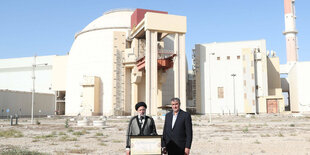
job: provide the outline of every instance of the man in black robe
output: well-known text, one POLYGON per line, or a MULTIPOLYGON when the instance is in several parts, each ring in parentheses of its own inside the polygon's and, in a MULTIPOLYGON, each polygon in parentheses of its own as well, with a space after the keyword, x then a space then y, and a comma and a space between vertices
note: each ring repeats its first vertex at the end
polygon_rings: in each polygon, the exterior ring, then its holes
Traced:
POLYGON ((131 118, 128 128, 127 133, 126 154, 129 155, 130 153, 130 136, 133 135, 141 135, 146 136, 153 135, 157 135, 155 123, 153 119, 153 118, 150 117, 145 115, 147 106, 144 102, 138 102, 135 106, 136 111, 139 114, 131 118))

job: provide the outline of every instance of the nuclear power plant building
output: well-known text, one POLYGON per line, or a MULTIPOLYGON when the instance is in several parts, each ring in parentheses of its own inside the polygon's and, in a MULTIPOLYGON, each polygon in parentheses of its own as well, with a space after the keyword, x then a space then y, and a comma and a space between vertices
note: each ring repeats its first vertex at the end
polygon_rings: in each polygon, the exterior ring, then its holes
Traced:
MULTIPOLYGON (((119 9, 106 12, 101 16, 90 23, 81 31, 76 34, 74 42, 67 56, 38 56, 33 58, 5 59, 0 61, 1 72, 0 77, 4 81, 9 81, 9 83, 1 83, 0 89, 6 90, 23 91, 28 91, 30 94, 35 87, 35 96, 33 97, 29 94, 29 98, 19 101, 31 108, 31 99, 35 99, 35 107, 48 103, 36 100, 42 92, 55 96, 52 101, 54 105, 52 109, 56 114, 77 116, 75 115, 89 116, 104 115, 108 116, 113 115, 135 115, 134 105, 141 100, 147 103, 149 115, 161 115, 166 112, 167 105, 172 97, 179 97, 183 103, 186 103, 187 65, 185 51, 186 17, 168 14, 168 12, 139 9, 134 10, 128 9, 119 9)), ((1 104, 1 109, 20 109, 18 104, 11 104, 9 105, 1 104)), ((23 115, 30 115, 30 108, 24 110, 23 115)), ((1 96, 7 100, 13 100, 13 98, 1 96)), ((186 110, 186 104, 182 104, 182 108, 186 110)), ((38 109, 35 108, 35 115, 38 115, 38 109)))
POLYGON ((310 112, 310 100, 307 95, 310 85, 309 62, 298 62, 298 51, 295 9, 295 0, 284 0, 285 36, 287 60, 286 64, 280 64, 279 58, 273 50, 267 51, 265 40, 258 40, 231 42, 217 42, 202 44, 196 44, 192 52, 193 70, 188 70, 185 48, 185 41, 187 29, 187 17, 168 14, 168 12, 142 9, 120 9, 108 11, 90 23, 83 29, 75 34, 73 43, 66 55, 37 56, 21 58, 0 59, 0 117, 17 114, 23 116, 30 116, 33 107, 34 116, 43 115, 92 116, 118 116, 135 115, 136 112, 134 106, 137 102, 144 101, 147 105, 147 114, 154 116, 166 115, 167 110, 171 110, 170 99, 174 97, 179 97, 181 101, 181 109, 200 114, 250 114, 283 113, 287 111, 299 113, 310 112))
POLYGON ((250 113, 254 114, 263 113, 278 113, 284 111, 284 105, 279 70, 279 58, 275 56, 274 51, 271 56, 266 50, 266 40, 257 40, 255 41, 229 42, 221 43, 197 44, 193 50, 193 58, 195 79, 196 95, 195 97, 197 112, 203 114, 213 113, 222 114, 243 114, 250 113))

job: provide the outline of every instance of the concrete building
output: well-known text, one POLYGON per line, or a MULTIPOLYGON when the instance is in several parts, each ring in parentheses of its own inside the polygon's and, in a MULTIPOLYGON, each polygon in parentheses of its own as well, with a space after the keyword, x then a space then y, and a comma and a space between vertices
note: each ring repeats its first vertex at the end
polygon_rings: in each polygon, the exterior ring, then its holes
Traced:
MULTIPOLYGON (((173 96, 180 97, 183 102, 186 103, 186 71, 185 48, 186 18, 182 16, 170 15, 166 12, 140 9, 134 10, 115 10, 107 12, 92 22, 80 32, 76 34, 75 39, 68 57, 65 96, 65 111, 63 107, 58 111, 64 111, 66 115, 126 115, 135 114, 134 105, 139 101, 145 101, 148 106, 149 114, 154 115, 161 115, 160 110, 173 96), (174 69, 170 69, 173 65, 174 69)), ((55 91, 64 92, 62 88, 55 91)))
POLYGON ((266 46, 265 40, 258 40, 256 41, 230 42, 222 43, 196 44, 193 53, 194 70, 196 82, 195 86, 196 92, 196 106, 197 112, 202 114, 213 113, 225 114, 230 113, 273 113, 285 111, 284 109, 279 70, 279 65, 278 58, 271 58, 267 57, 266 46), (268 83, 272 83, 270 89, 268 89, 268 83), (273 70, 268 69, 273 67, 273 70))
POLYGON ((1 59, 0 64, 0 80, 3 82, 0 82, 0 89, 6 89, 16 91, 27 91, 31 92, 33 88, 32 79, 33 64, 36 64, 35 68, 36 84, 35 88, 37 92, 54 94, 51 88, 52 86, 52 72, 53 58, 56 56, 41 56, 34 58, 35 57, 17 58, 5 59, 1 59))
MULTIPOLYGON (((170 102, 171 97, 180 97, 182 103, 186 103, 187 65, 185 51, 186 16, 171 15, 166 12, 141 9, 132 10, 127 9, 109 11, 104 14, 89 24, 81 31, 75 35, 75 39, 69 54, 65 56, 56 56, 36 57, 37 64, 46 63, 46 66, 36 66, 36 91, 42 93, 48 93, 54 95, 55 100, 54 107, 56 114, 65 115, 81 115, 85 116, 102 115, 135 115, 134 105, 139 101, 144 101, 148 106, 148 114, 153 115, 162 115, 170 102)), ((9 83, 0 82, 0 89, 4 89, 31 92, 32 88, 32 80, 31 78, 33 58, 28 58, 0 60, 0 79, 9 83)), ((186 110, 186 104, 181 104, 182 109, 186 110)))
POLYGON ((288 97, 288 104, 286 109, 294 113, 310 113, 310 102, 307 96, 308 89, 310 85, 310 83, 308 79, 310 74, 309 69, 310 65, 310 61, 304 62, 298 62, 298 48, 296 24, 295 5, 295 0, 284 0, 285 25, 285 29, 284 33, 286 40, 286 45, 287 63, 280 66, 280 73, 283 74, 283 78, 281 79, 283 92, 286 92, 288 97))
POLYGON ((296 62, 290 70, 288 74, 289 88, 290 109, 292 112, 309 113, 310 111, 310 98, 308 97, 310 85, 310 83, 308 79, 310 78, 310 74, 309 70, 310 66, 310 62, 296 62))
POLYGON ((32 94, 32 90, 35 89, 34 102, 34 115, 50 115, 54 114, 55 106, 55 97, 54 92, 52 89, 52 67, 54 63, 53 59, 58 56, 41 56, 37 57, 16 58, 8 59, 0 59, 0 102, 1 116, 5 116, 7 110, 9 115, 14 114, 25 116, 30 116, 31 114, 32 94), (33 73, 34 75, 35 79, 33 82, 33 73))
POLYGON ((310 103, 308 98, 307 95, 310 84, 309 80, 307 80, 309 77, 310 73, 308 68, 310 67, 310 62, 308 61, 304 61, 306 62, 296 62, 294 63, 281 65, 280 72, 283 76, 281 79, 282 86, 283 92, 286 92, 288 97, 288 104, 286 108, 287 111, 291 111, 293 113, 309 113, 310 111, 310 103))

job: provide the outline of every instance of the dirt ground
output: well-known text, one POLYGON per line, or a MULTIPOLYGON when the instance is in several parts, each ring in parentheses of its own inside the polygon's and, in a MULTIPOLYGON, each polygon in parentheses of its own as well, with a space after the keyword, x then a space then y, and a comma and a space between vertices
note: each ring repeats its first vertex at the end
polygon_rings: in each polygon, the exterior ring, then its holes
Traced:
MULTIPOLYGON (((191 151, 192 155, 223 154, 231 154, 235 155, 246 154, 301 154, 303 155, 310 154, 310 115, 295 116, 291 114, 284 115, 255 115, 233 116, 213 116, 211 125, 208 116, 192 115, 193 125, 193 139, 191 151)), ((50 154, 107 154, 111 155, 118 154, 125 154, 125 136, 129 119, 128 117, 114 117, 108 118, 105 127, 95 127, 91 126, 83 127, 78 127, 76 123, 77 118, 68 122, 68 128, 66 128, 66 120, 75 117, 54 117, 50 118, 39 118, 40 125, 31 125, 29 119, 23 118, 19 120, 19 125, 15 126, 10 126, 8 119, 0 119, 0 151, 2 155, 13 150, 23 152, 50 154)), ((161 117, 156 117, 155 120, 158 133, 162 135, 163 121, 161 117)), ((98 120, 100 117, 91 117, 90 120, 98 120)))

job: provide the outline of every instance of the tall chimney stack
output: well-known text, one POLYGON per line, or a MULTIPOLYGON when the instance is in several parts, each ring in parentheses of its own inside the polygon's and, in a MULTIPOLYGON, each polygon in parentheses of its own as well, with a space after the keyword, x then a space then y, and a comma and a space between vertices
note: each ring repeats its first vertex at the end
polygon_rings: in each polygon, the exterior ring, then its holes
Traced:
POLYGON ((285 35, 286 41, 286 46, 287 60, 287 64, 290 64, 295 62, 298 61, 298 53, 297 49, 298 49, 297 43, 297 39, 296 35, 297 35, 296 25, 295 6, 295 0, 284 0, 284 4, 285 20, 285 31, 282 33, 285 35))

